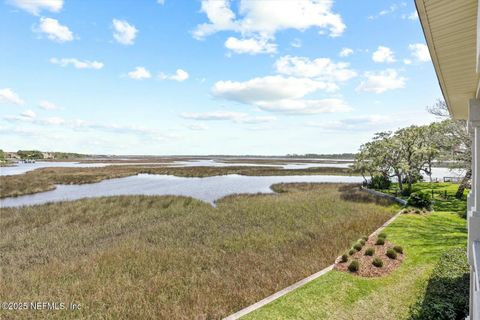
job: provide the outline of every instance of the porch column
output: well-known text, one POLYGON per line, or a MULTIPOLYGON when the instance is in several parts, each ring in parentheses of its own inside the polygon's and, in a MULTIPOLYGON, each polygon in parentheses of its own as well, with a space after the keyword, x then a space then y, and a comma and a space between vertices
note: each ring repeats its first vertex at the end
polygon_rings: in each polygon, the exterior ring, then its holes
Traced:
POLYGON ((480 320, 480 284, 479 279, 480 273, 480 204, 480 148, 480 100, 472 99, 469 105, 469 117, 468 121, 469 132, 473 135, 472 144, 472 188, 468 196, 468 210, 467 214, 468 234, 468 260, 471 272, 470 277, 470 320, 480 320))

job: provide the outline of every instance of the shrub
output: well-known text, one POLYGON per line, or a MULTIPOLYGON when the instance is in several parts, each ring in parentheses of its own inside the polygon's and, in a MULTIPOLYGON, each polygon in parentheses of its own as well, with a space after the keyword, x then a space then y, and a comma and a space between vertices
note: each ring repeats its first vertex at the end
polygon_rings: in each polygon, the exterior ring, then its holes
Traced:
POLYGON ((353 255, 356 251, 357 250, 351 249, 350 249, 348 253, 349 255, 353 255))
POLYGON ((375 257, 372 262, 372 263, 374 266, 379 268, 383 266, 383 262, 380 258, 376 257, 375 257))
POLYGON ((381 238, 386 239, 387 238, 387 234, 383 232, 382 232, 378 234, 378 238, 381 238))
POLYGON ((365 241, 368 241, 368 236, 364 236, 361 238, 365 241))
POLYGON ((421 213, 420 209, 416 209, 415 212, 416 214, 420 214, 421 213))
POLYGON ((389 189, 391 184, 391 182, 388 177, 386 177, 382 175, 374 175, 371 179, 368 185, 368 187, 375 189, 389 189))
POLYGON ((344 263, 348 261, 348 255, 347 254, 343 254, 341 257, 341 262, 344 263))
POLYGON ((360 251, 362 249, 362 245, 360 243, 356 243, 353 247, 356 251, 360 251))
POLYGON ((375 249, 373 248, 367 248, 365 251, 365 255, 368 256, 373 256, 374 252, 375 254, 375 249))
POLYGON ((365 246, 366 241, 362 239, 359 239, 358 242, 359 243, 363 246, 364 244, 365 246))
POLYGON ((353 261, 349 264, 348 269, 351 272, 355 272, 359 270, 359 265, 358 261, 355 260, 353 261))
POLYGON ((384 245, 385 243, 385 239, 383 238, 379 238, 377 239, 375 244, 378 245, 384 245))
POLYGON ((394 246, 393 249, 395 251, 398 253, 403 254, 403 248, 400 246, 394 246))
POLYGON ((466 257, 464 248, 455 248, 444 253, 435 267, 429 280, 425 296, 417 301, 411 311, 411 320, 458 319, 464 319, 469 313, 469 268, 466 257))
POLYGON ((388 249, 386 253, 386 256, 392 259, 396 259, 397 255, 398 254, 394 251, 396 250, 390 249, 388 249))
POLYGON ((407 202, 409 206, 410 205, 419 208, 423 208, 430 209, 432 205, 430 194, 426 193, 416 192, 410 195, 407 202))

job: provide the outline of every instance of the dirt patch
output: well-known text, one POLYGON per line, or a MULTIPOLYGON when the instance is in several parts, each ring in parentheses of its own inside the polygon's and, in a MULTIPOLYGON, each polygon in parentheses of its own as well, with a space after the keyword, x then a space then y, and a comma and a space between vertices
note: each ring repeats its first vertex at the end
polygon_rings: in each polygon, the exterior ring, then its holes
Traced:
POLYGON ((387 256, 386 253, 388 249, 392 249, 395 245, 385 240, 385 245, 374 245, 378 237, 370 237, 360 251, 356 251, 353 255, 348 255, 348 262, 341 262, 340 258, 336 261, 334 269, 358 275, 364 277, 380 277, 389 274, 400 266, 405 257, 404 254, 396 252, 397 256, 396 259, 392 259, 387 256), (359 270, 353 273, 347 269, 351 262, 356 260, 359 264, 359 270), (372 264, 373 260, 377 257, 383 261, 383 267, 377 267, 372 264), (372 256, 365 255, 365 251, 369 248, 373 248, 375 252, 372 256))

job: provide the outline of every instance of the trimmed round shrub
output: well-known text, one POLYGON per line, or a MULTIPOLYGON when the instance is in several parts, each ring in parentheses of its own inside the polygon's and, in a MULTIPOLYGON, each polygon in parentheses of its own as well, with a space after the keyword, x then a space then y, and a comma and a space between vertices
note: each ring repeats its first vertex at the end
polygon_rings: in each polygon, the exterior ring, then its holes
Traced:
POLYGON ((362 245, 360 243, 356 243, 353 247, 356 251, 360 251, 362 249, 362 245))
POLYGON ((381 238, 386 239, 387 238, 387 234, 383 232, 382 232, 378 234, 378 238, 381 238))
POLYGON ((343 263, 347 262, 348 260, 348 256, 347 254, 343 254, 341 257, 341 260, 339 260, 343 263))
POLYGON ((365 245, 366 241, 362 239, 359 239, 358 244, 359 242, 362 246, 365 245))
POLYGON ((375 252, 375 249, 373 248, 367 248, 365 251, 365 255, 368 256, 373 256, 375 252))
POLYGON ((365 241, 368 241, 368 236, 364 236, 361 238, 365 241))
POLYGON ((356 251, 357 250, 351 249, 350 249, 348 253, 349 255, 353 255, 356 251))
POLYGON ((403 248, 400 246, 394 246, 393 249, 395 251, 398 253, 403 254, 403 248))
POLYGON ((408 205, 416 207, 421 209, 423 208, 430 209, 432 204, 431 197, 429 193, 415 192, 409 196, 409 197, 407 201, 408 205))
POLYGON ((391 249, 388 249, 386 253, 386 256, 390 258, 391 259, 396 259, 397 257, 397 252, 396 254, 395 250, 391 249))
POLYGON ((372 262, 373 265, 378 268, 383 267, 383 262, 380 258, 376 257, 375 257, 372 262))
POLYGON ((355 272, 359 270, 359 265, 358 261, 355 260, 353 261, 349 264, 348 269, 351 272, 355 272))
POLYGON ((383 238, 377 238, 376 243, 374 244, 379 245, 384 245, 385 243, 385 239, 383 238))

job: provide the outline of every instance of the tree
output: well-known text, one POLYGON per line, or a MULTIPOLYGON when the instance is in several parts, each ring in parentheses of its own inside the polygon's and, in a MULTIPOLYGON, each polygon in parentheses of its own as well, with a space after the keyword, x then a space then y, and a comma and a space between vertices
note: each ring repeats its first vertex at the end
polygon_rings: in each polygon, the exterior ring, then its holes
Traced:
POLYGON ((442 138, 437 141, 440 151, 440 159, 453 160, 449 163, 449 167, 453 169, 465 169, 466 173, 462 179, 456 193, 456 198, 462 199, 465 190, 469 183, 472 175, 472 156, 471 154, 472 138, 467 129, 467 122, 463 120, 452 119, 445 101, 439 99, 434 105, 427 107, 427 110, 432 114, 444 120, 439 125, 439 136, 442 138))

